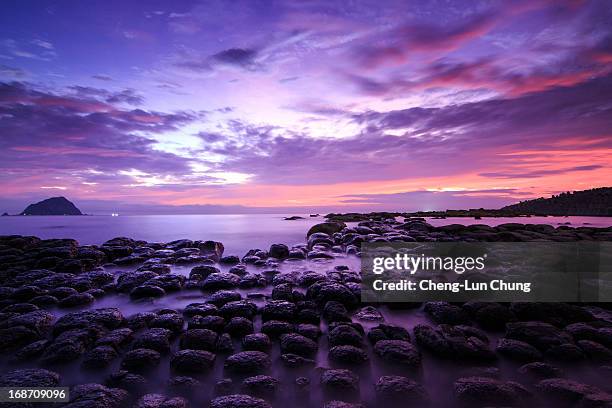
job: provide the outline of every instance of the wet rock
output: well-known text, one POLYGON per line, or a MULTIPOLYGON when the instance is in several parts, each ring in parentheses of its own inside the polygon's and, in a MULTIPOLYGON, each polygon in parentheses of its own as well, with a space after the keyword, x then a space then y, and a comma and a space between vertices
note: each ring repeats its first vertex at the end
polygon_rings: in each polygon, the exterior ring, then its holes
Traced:
POLYGON ((214 390, 214 395, 227 395, 231 394, 233 386, 233 382, 231 378, 223 378, 215 383, 214 390))
POLYGON ((218 308, 214 304, 208 303, 192 303, 187 305, 183 311, 183 314, 187 317, 192 317, 197 315, 201 316, 216 315, 218 312, 218 308))
POLYGON ((579 347, 574 344, 568 343, 557 345, 551 347, 546 350, 545 355, 552 360, 568 362, 573 362, 580 361, 586 359, 586 355, 579 347))
POLYGON ((271 408, 270 404, 264 400, 246 395, 238 394, 232 394, 218 397, 213 399, 210 403, 210 408, 271 408))
POLYGON ((381 340, 396 340, 411 341, 410 335, 407 329, 402 327, 388 324, 379 324, 378 326, 374 327, 369 331, 367 336, 369 341, 374 344, 381 340))
POLYGON ((49 295, 53 296, 59 299, 63 299, 67 297, 78 293, 74 288, 68 287, 58 287, 49 291, 49 295))
POLYGON ((122 407, 127 403, 129 396, 128 392, 122 389, 116 388, 109 388, 99 384, 82 384, 72 388, 70 392, 70 402, 63 407, 72 408, 84 408, 88 407, 95 408, 118 408, 122 407))
POLYGON ((17 362, 30 360, 38 358, 42 354, 49 343, 48 340, 43 339, 29 344, 16 351, 12 358, 12 360, 17 362))
POLYGON ((281 352, 286 353, 297 354, 303 356, 309 356, 313 354, 317 351, 318 347, 316 342, 308 338, 296 333, 289 333, 281 335, 280 342, 281 352))
POLYGON ((173 394, 177 394, 185 396, 190 397, 194 394, 201 389, 202 385, 198 380, 192 377, 188 376, 176 376, 168 379, 168 390, 173 394))
POLYGON ((294 320, 297 309, 294 303, 282 300, 273 300, 266 303, 263 308, 262 313, 262 318, 264 321, 271 320, 277 320, 288 321, 290 322, 294 320))
POLYGON ((299 324, 296 328, 296 332, 301 335, 309 338, 315 341, 319 338, 321 334, 321 330, 319 329, 318 325, 308 324, 299 324))
POLYGON ((346 345, 361 346, 363 339, 361 334, 356 328, 351 325, 347 324, 340 324, 332 328, 331 328, 328 334, 328 338, 330 346, 346 345))
POLYGON ((103 346, 98 346, 86 353, 83 361, 82 366, 89 369, 100 369, 108 366, 118 355, 116 350, 111 346, 105 345, 101 345, 103 346))
POLYGON ((145 285, 140 285, 134 288, 130 292, 130 298, 135 299, 152 298, 163 297, 166 293, 164 289, 158 286, 149 284, 143 284, 145 285))
POLYGON ((31 312, 39 309, 36 305, 29 303, 17 303, 10 305, 2 309, 2 313, 17 313, 22 314, 31 312))
POLYGON ((225 319, 220 316, 212 315, 204 316, 196 315, 189 321, 188 325, 188 329, 207 329, 219 333, 223 331, 225 327, 225 319))
POLYGON ((232 290, 219 290, 212 294, 206 302, 216 306, 221 307, 226 304, 231 302, 238 301, 242 300, 242 296, 239 292, 232 290))
POLYGON ((309 229, 307 233, 307 237, 309 237, 316 233, 322 233, 332 235, 335 233, 340 232, 347 226, 342 222, 326 222, 324 223, 316 224, 309 229))
POLYGON ((375 390, 378 398, 383 402, 397 402, 417 404, 426 404, 428 400, 428 396, 424 387, 418 383, 412 380, 402 376, 381 376, 375 384, 375 390))
POLYGON ((184 319, 180 314, 176 313, 165 313, 156 315, 149 323, 149 327, 154 328, 162 328, 167 329, 171 331, 175 334, 181 333, 184 325, 184 319))
POLYGON ((221 273, 212 273, 202 282, 201 287, 204 291, 205 290, 228 289, 237 287, 240 281, 240 277, 231 273, 219 272, 221 273))
POLYGON ((306 258, 306 254, 302 250, 298 249, 292 249, 289 251, 288 258, 288 259, 297 260, 302 260, 306 258))
POLYGON ((495 353, 488 348, 488 340, 485 335, 476 329, 466 326, 455 326, 441 325, 435 328, 427 325, 420 324, 415 326, 414 332, 417 343, 422 347, 428 350, 439 357, 458 360, 469 360, 486 361, 496 359, 495 353))
POLYGON ((249 334, 245 336, 242 340, 242 346, 243 350, 267 351, 271 346, 271 342, 269 336, 263 333, 255 333, 253 334, 249 334))
POLYGON ((116 290, 120 292, 128 293, 129 292, 138 286, 144 284, 149 280, 157 276, 157 274, 151 271, 137 271, 135 272, 127 272, 120 275, 119 276, 117 281, 116 290))
POLYGON ((145 372, 156 367, 160 363, 161 355, 156 351, 151 349, 139 348, 127 352, 122 360, 121 367, 126 370, 136 372, 145 372))
POLYGON ((561 369, 550 364, 543 362, 532 362, 519 367, 518 371, 521 375, 525 376, 530 379, 538 379, 555 378, 562 377, 563 373, 561 369))
POLYGON ((229 265, 235 265, 239 263, 240 263, 240 259, 238 256, 232 255, 227 255, 229 256, 222 257, 219 261, 220 264, 229 265))
POLYGON ((232 336, 237 337, 244 337, 245 335, 253 333, 254 329, 252 321, 246 318, 242 317, 233 317, 227 324, 224 330, 232 336))
POLYGON ((200 279, 204 279, 208 277, 208 276, 212 274, 221 273, 220 269, 211 265, 201 265, 195 267, 191 269, 189 276, 191 278, 195 277, 196 276, 200 279))
POLYGON ((189 404, 187 400, 182 397, 169 398, 164 395, 160 394, 146 394, 139 399, 136 403, 135 408, 187 408, 189 404))
POLYGON ((286 354, 281 354, 281 359, 282 363, 288 367, 294 368, 299 367, 310 365, 315 365, 316 363, 314 359, 305 358, 296 354, 288 353, 284 353, 286 354))
POLYGON ((95 336, 99 333, 95 330, 81 329, 75 329, 63 332, 54 339, 45 349, 41 359, 45 363, 53 364, 56 363, 64 363, 79 358, 86 350, 95 340, 95 336))
POLYGON ((585 353, 590 360, 600 363, 608 363, 612 361, 612 351, 606 347, 601 344, 594 341, 586 340, 579 340, 577 343, 578 347, 585 353))
POLYGON ((240 279, 239 286, 241 288, 245 288, 264 287, 267 285, 267 281, 265 277, 258 273, 251 273, 247 274, 240 279))
POLYGON ((129 328, 133 330, 137 330, 148 327, 149 322, 157 315, 152 312, 141 312, 130 316, 127 320, 127 324, 129 328))
POLYGON ((130 372, 125 370, 120 370, 110 374, 106 381, 106 385, 110 387, 120 388, 135 393, 141 393, 145 389, 147 385, 147 381, 142 375, 130 372))
POLYGON ((447 302, 427 302, 424 307, 424 311, 437 323, 455 325, 467 323, 469 322, 469 317, 466 311, 457 306, 452 305, 447 302))
MULTIPOLYGON (((247 274, 247 270, 246 265, 242 264, 236 264, 230 268, 228 272, 242 277, 246 275, 247 274)), ((236 259, 239 261, 238 257, 236 259)))
POLYGON ((26 302, 35 297, 47 294, 47 291, 37 286, 26 285, 16 289, 12 293, 10 297, 19 302, 26 302))
POLYGON ((509 308, 498 303, 490 302, 468 302, 463 306, 470 314, 473 320, 474 320, 483 327, 490 330, 503 330, 507 322, 515 320, 515 316, 509 309, 509 308))
POLYGON ((499 406, 522 406, 525 400, 528 398, 529 394, 520 384, 509 381, 505 382, 491 378, 481 377, 465 377, 457 380, 454 384, 454 392, 459 402, 467 405, 476 407, 499 406))
POLYGON ((271 257, 279 259, 284 259, 288 257, 289 255, 289 249, 286 245, 282 244, 272 244, 268 252, 270 257, 271 257))
POLYGON ((170 348, 170 341, 173 333, 169 330, 164 328, 152 328, 146 330, 137 336, 137 337, 133 343, 132 348, 137 349, 142 348, 155 350, 161 353, 169 352, 170 348))
POLYGON ((345 345, 330 347, 329 354, 329 359, 333 361, 338 363, 349 364, 362 364, 368 360, 368 356, 366 352, 360 348, 353 346, 345 345))
POLYGON ((599 333, 597 329, 589 324, 585 323, 574 323, 566 326, 563 330, 571 334, 574 340, 590 340, 597 341, 599 337, 599 333))
POLYGON ((196 243, 202 254, 208 258, 217 261, 223 256, 224 251, 224 247, 221 242, 211 241, 200 242, 196 243))
POLYGON ((42 310, 36 310, 18 315, 7 319, 6 326, 10 328, 11 327, 22 326, 31 329, 40 334, 46 333, 51 327, 54 320, 53 314, 42 310))
POLYGON ((249 377, 244 380, 242 385, 244 390, 249 394, 257 396, 271 396, 275 393, 277 389, 280 381, 273 377, 265 375, 256 375, 258 376, 249 377))
POLYGON ((180 349, 191 349, 198 350, 215 351, 218 338, 217 333, 211 330, 205 329, 189 329, 183 333, 180 339, 180 349))
POLYGON ((15 326, 7 329, 0 329, 0 351, 5 351, 18 348, 36 341, 40 339, 40 335, 35 330, 27 328, 23 326, 15 326))
POLYGON ((321 379, 321 385, 326 389, 330 391, 350 391, 354 392, 359 390, 359 377, 351 371, 347 369, 327 369, 322 372, 321 379))
POLYGON ((334 301, 329 301, 324 305, 323 316, 328 322, 350 322, 351 320, 348 314, 348 310, 346 308, 342 303, 334 301))
POLYGON ((0 375, 0 387, 55 387, 59 385, 60 381, 60 375, 52 371, 38 368, 32 368, 30 369, 19 369, 6 372, 0 375))
POLYGON ((215 355, 211 352, 200 350, 192 350, 186 349, 176 352, 171 358, 170 365, 175 371, 183 373, 200 373, 208 370, 213 366, 215 359, 215 355))
POLYGON ((284 301, 293 302, 293 283, 274 283, 277 277, 283 275, 277 275, 273 280, 273 284, 275 284, 272 291, 272 299, 275 301, 284 301))
POLYGON ((382 315, 375 307, 371 306, 365 306, 355 314, 355 318, 366 321, 384 321, 384 317, 382 315))
POLYGON ((242 351, 228 357, 225 362, 225 367, 228 371, 238 373, 249 373, 263 371, 269 368, 271 364, 271 361, 269 355, 260 351, 242 351))
POLYGON ((219 309, 219 314, 225 318, 230 319, 233 317, 244 317, 250 319, 254 317, 257 312, 257 307, 255 303, 249 301, 243 300, 238 301, 232 301, 225 304, 219 309))
POLYGON ((185 281, 185 276, 168 273, 163 275, 157 276, 153 278, 146 282, 147 285, 151 285, 161 287, 166 292, 171 292, 180 291, 184 285, 185 281))
POLYGON ((307 299, 312 299, 320 305, 324 305, 330 301, 336 301, 341 303, 348 308, 353 308, 358 304, 358 300, 354 293, 346 286, 338 283, 330 282, 324 281, 326 282, 318 282, 310 286, 307 291, 307 299))
POLYGON ((536 387, 550 402, 556 406, 610 406, 612 403, 612 395, 609 394, 596 387, 572 380, 557 378, 551 378, 539 382, 536 387))
POLYGON ((420 354, 414 345, 406 341, 398 340, 381 340, 376 343, 374 347, 374 352, 384 360, 393 364, 400 364, 404 366, 415 367, 420 366, 421 360, 420 354))
POLYGON ((287 322, 274 320, 271 320, 264 323, 261 328, 261 332, 267 335, 272 338, 276 338, 281 336, 284 334, 292 332, 294 328, 292 324, 287 322))
POLYGON ((62 316, 53 326, 53 331, 56 335, 64 331, 76 328, 86 328, 95 325, 103 327, 107 329, 114 329, 123 324, 125 320, 120 310, 116 308, 105 308, 101 309, 96 309, 71 313, 62 316))
POLYGON ((526 342, 534 346, 543 352, 550 347, 572 342, 573 340, 570 334, 559 329, 547 323, 541 322, 516 322, 507 324, 506 337, 526 342))
POLYGON ((64 298, 58 302, 59 307, 71 307, 82 306, 87 305, 94 302, 95 298, 91 294, 87 293, 76 293, 64 298))
POLYGON ((507 358, 518 361, 526 362, 533 361, 537 361, 542 359, 542 353, 533 346, 527 343, 517 340, 503 338, 500 339, 496 348, 496 351, 507 358))

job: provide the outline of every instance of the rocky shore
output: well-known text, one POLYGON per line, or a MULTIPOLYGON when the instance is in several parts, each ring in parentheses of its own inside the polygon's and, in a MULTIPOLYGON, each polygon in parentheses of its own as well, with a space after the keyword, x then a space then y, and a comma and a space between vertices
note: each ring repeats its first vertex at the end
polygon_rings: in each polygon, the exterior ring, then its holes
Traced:
POLYGON ((159 244, 118 237, 98 246, 81 246, 72 239, 43 240, 29 236, 0 236, 0 386, 67 386, 71 388, 69 407, 123 407, 162 408, 196 406, 254 408, 282 406, 345 408, 368 406, 543 406, 612 407, 612 313, 608 304, 584 305, 554 303, 460 303, 360 304, 359 245, 364 242, 481 241, 509 242, 594 240, 612 242, 612 228, 600 228, 513 224, 433 227, 420 218, 403 220, 381 217, 349 226, 342 222, 319 223, 309 230, 303 245, 275 244, 266 249, 253 249, 244 254, 226 254, 221 242, 182 240, 159 244))

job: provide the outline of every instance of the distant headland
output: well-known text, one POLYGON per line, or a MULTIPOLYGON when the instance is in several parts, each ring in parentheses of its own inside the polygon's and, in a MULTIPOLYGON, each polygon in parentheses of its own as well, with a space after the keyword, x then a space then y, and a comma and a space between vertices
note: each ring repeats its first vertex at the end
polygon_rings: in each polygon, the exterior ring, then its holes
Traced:
POLYGON ((324 216, 331 221, 356 222, 365 221, 372 219, 382 219, 401 216, 406 217, 431 217, 438 218, 461 217, 472 217, 476 219, 497 217, 546 216, 612 216, 612 187, 604 187, 587 190, 562 193, 548 198, 541 198, 524 201, 497 209, 479 209, 431 211, 403 212, 341 213, 331 213, 324 216))
POLYGON ((31 215, 83 215, 83 213, 70 201, 64 197, 53 197, 36 203, 28 205, 24 211, 19 214, 24 216, 31 215))

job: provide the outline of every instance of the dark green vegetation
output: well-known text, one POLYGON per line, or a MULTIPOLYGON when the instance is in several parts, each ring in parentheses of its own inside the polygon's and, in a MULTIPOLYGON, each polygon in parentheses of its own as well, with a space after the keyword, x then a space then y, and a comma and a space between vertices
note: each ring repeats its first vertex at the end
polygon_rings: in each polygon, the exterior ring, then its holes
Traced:
POLYGON ((588 190, 562 193, 558 195, 554 195, 550 198, 540 198, 533 200, 528 200, 512 205, 504 207, 500 210, 524 214, 568 215, 591 216, 612 216, 612 187, 604 187, 588 190))
POLYGON ((485 217, 517 217, 534 215, 545 216, 612 216, 612 186, 587 190, 563 193, 547 198, 541 198, 524 201, 498 209, 477 209, 409 212, 382 212, 360 213, 332 213, 325 215, 330 221, 357 222, 372 220, 381 220, 398 217, 433 217, 437 218, 458 217, 473 217, 477 219, 485 217))

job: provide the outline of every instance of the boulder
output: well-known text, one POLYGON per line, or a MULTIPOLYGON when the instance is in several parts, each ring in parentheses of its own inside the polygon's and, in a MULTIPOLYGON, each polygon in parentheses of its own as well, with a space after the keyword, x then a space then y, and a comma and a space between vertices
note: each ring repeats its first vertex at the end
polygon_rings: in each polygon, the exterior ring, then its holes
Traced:
POLYGON ((312 355, 317 351, 318 347, 317 343, 313 340, 296 333, 288 333, 282 335, 280 339, 280 345, 282 353, 286 353, 297 354, 303 356, 308 356, 312 355))
POLYGON ((399 364, 403 366, 414 367, 420 366, 421 360, 420 353, 412 343, 401 340, 381 340, 376 343, 374 347, 374 352, 384 360, 393 364, 399 364))
POLYGON ((381 376, 375 384, 375 389, 377 397, 383 402, 400 402, 403 404, 408 403, 420 405, 426 405, 428 400, 428 396, 424 387, 418 383, 412 380, 402 376, 381 376))
POLYGON ((156 351, 151 349, 139 348, 130 351, 126 353, 122 361, 121 366, 123 369, 134 372, 145 372, 154 368, 160 363, 161 355, 156 351))
POLYGON ((238 394, 233 394, 231 395, 227 395, 214 398, 210 403, 209 408, 271 408, 270 404, 264 400, 246 395, 238 394))
POLYGON ((327 369, 322 372, 321 379, 321 384, 327 391, 338 391, 355 392, 359 390, 359 377, 351 371, 347 369, 327 369))
POLYGON ((523 388, 520 384, 508 381, 507 382, 485 377, 463 377, 454 382, 454 392, 459 402, 471 406, 478 407, 501 406, 523 406, 529 396, 529 392, 523 388))
POLYGON ((227 358, 225 362, 225 368, 229 371, 239 373, 249 373, 261 371, 268 369, 271 365, 271 361, 269 355, 260 351, 244 351, 232 355, 227 358))
POLYGON ((215 359, 215 355, 211 352, 200 350, 191 350, 188 349, 184 350, 177 351, 171 358, 170 363, 171 368, 178 372, 185 373, 200 373, 208 370, 213 366, 215 359))

